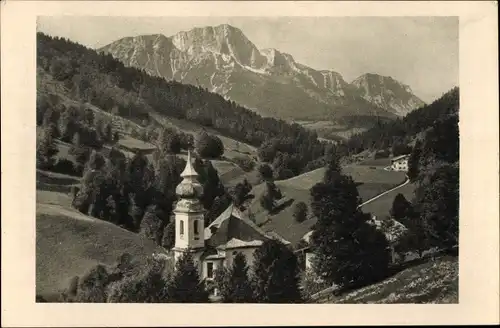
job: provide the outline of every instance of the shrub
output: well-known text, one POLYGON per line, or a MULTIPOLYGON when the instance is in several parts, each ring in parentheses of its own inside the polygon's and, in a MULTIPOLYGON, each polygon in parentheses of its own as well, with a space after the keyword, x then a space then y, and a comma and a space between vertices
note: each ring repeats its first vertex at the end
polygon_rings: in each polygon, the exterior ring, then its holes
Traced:
POLYGON ((67 159, 59 159, 56 163, 52 168, 51 170, 54 172, 75 176, 79 176, 81 175, 81 171, 78 167, 77 168, 73 162, 67 159))
POLYGON ((332 286, 326 282, 316 275, 313 270, 307 270, 303 273, 302 282, 302 295, 306 300, 311 298, 311 296, 327 288, 332 286))
POLYGON ((267 164, 262 164, 259 168, 259 172, 262 179, 268 181, 266 180, 271 180, 273 177, 273 172, 271 167, 267 164))
POLYGON ((195 143, 195 147, 199 155, 204 158, 218 158, 222 156, 224 152, 224 146, 220 138, 216 137, 218 136, 211 135, 203 131, 197 137, 195 143))
POLYGON ((307 206, 304 202, 300 202, 295 205, 293 216, 294 215, 295 220, 299 223, 300 223, 306 220, 307 218, 307 214, 308 210, 307 206))

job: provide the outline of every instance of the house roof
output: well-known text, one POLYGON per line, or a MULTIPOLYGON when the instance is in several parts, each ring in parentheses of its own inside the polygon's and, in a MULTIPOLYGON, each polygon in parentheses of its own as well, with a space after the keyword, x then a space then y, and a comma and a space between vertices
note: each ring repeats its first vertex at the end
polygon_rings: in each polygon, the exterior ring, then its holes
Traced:
POLYGON ((231 248, 238 247, 249 247, 249 243, 259 241, 261 242, 270 239, 278 239, 286 244, 289 242, 275 235, 267 233, 262 230, 253 222, 247 218, 232 204, 226 209, 226 210, 207 227, 206 227, 204 232, 206 245, 213 247, 228 247, 228 243, 231 248))
POLYGON ((406 158, 410 156, 409 154, 404 154, 406 155, 402 155, 392 158, 391 161, 395 161, 406 158))
POLYGON ((309 243, 313 232, 312 230, 308 232, 302 237, 302 240, 307 241, 305 242, 309 243))
POLYGON ((396 220, 389 218, 390 225, 386 227, 382 226, 382 221, 373 216, 369 223, 375 226, 383 232, 390 243, 397 243, 401 238, 407 230, 407 229, 403 224, 396 220))
POLYGON ((225 259, 225 255, 221 254, 211 254, 213 255, 209 255, 204 258, 204 260, 217 260, 215 259, 220 260, 225 259))

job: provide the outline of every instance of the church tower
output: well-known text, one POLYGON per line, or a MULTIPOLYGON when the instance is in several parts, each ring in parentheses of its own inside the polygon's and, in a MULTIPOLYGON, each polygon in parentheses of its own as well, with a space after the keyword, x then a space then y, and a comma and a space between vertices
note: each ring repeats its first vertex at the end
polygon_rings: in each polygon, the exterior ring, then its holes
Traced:
POLYGON ((176 187, 176 193, 179 199, 174 210, 175 220, 175 227, 176 231, 174 251, 175 261, 185 252, 191 252, 196 263, 199 256, 202 252, 205 246, 204 239, 204 209, 200 201, 203 189, 202 185, 197 180, 198 174, 195 170, 192 164, 191 154, 189 150, 186 166, 181 175, 183 179, 180 184, 176 187))

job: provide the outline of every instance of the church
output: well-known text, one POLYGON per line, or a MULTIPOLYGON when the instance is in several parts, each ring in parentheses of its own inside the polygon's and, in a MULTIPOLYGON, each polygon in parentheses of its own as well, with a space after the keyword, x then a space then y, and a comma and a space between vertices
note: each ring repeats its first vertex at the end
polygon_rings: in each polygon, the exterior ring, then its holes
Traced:
POLYGON ((176 262, 184 253, 188 252, 192 254, 195 264, 202 280, 213 280, 215 271, 221 266, 230 267, 236 254, 240 253, 244 255, 249 266, 252 266, 254 259, 253 254, 257 248, 261 246, 265 240, 277 239, 286 245, 290 245, 290 243, 277 235, 264 232, 253 222, 247 218, 232 204, 205 229, 204 224, 204 209, 200 201, 203 189, 202 185, 197 180, 198 175, 192 164, 191 154, 189 151, 186 166, 181 175, 183 180, 176 188, 176 193, 179 198, 174 211, 176 231, 175 235, 174 258, 176 262))

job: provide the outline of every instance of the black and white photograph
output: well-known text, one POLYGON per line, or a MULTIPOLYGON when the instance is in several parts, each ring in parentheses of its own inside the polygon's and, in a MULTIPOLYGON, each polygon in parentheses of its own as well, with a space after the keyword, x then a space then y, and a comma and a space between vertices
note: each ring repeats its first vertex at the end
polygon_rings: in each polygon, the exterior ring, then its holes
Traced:
POLYGON ((36 280, 37 302, 100 302, 345 303, 458 303, 459 142, 458 17, 301 17, 297 18, 227 17, 51 17, 37 19, 37 137, 36 280))
MULTIPOLYGON (((319 10, 320 3, 306 2, 274 2, 273 16, 260 9, 272 4, 265 2, 205 2, 206 11, 185 0, 178 6, 145 2, 144 14, 133 0, 128 11, 111 2, 96 2, 95 12, 86 7, 80 12, 33 5, 26 41, 9 37, 11 47, 33 53, 22 66, 11 55, 2 67, 2 80, 8 87, 1 97, 10 101, 26 97, 26 104, 9 106, 18 123, 29 112, 24 125, 10 125, 10 148, 1 152, 30 183, 17 182, 8 197, 25 197, 15 206, 11 198, 9 221, 23 220, 1 236, 18 243, 1 251, 32 250, 29 269, 19 269, 10 291, 22 280, 33 305, 79 303, 71 306, 95 306, 100 315, 78 315, 95 323, 109 310, 104 303, 155 303, 144 311, 164 303, 155 315, 182 316, 167 306, 210 304, 208 313, 185 307, 184 320, 198 322, 224 304, 267 305, 268 317, 276 305, 307 305, 280 312, 280 316, 307 316, 305 310, 317 308, 324 319, 329 306, 366 304, 476 306, 456 316, 479 317, 479 295, 470 298, 471 288, 484 295, 486 289, 470 280, 475 275, 498 292, 498 283, 483 265, 499 259, 479 257, 498 251, 498 212, 493 212, 498 195, 498 176, 483 177, 487 172, 498 171, 498 149, 493 149, 499 133, 495 122, 499 109, 491 111, 490 78, 482 85, 467 76, 480 69, 495 73, 491 60, 473 61, 470 52, 481 49, 480 37, 470 42, 474 25, 491 19, 485 6, 467 19, 465 4, 455 11, 404 11, 403 3, 386 5, 402 14, 384 11, 368 1, 345 4, 345 11, 319 10), (25 160, 14 162, 14 155, 22 152, 25 160), (24 218, 32 205, 31 218, 24 218)), ((243 316, 262 323, 272 323, 248 308, 243 316)), ((392 322, 404 322, 395 307, 392 322)), ((124 318, 136 310, 129 307, 118 314, 124 318)), ((2 177, 13 178, 2 161, 2 177)), ((485 298, 484 309, 491 312, 491 298, 485 298)), ((366 320, 356 306, 357 320, 366 320)), ((428 315, 442 311, 429 306, 428 315)), ((238 316, 239 306, 226 315, 238 316)))

